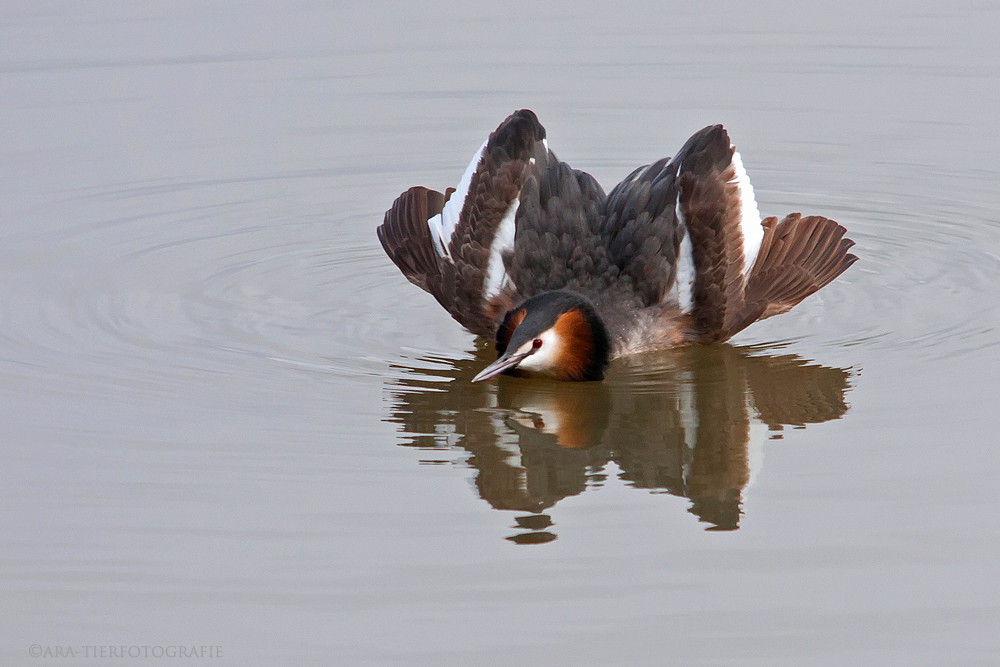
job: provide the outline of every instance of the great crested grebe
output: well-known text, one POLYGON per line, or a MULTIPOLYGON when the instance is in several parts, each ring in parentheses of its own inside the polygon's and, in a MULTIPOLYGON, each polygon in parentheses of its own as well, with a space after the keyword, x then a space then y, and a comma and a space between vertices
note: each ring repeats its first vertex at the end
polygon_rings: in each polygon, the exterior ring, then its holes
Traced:
POLYGON ((721 125, 709 126, 694 134, 676 155, 637 169, 606 195, 594 178, 559 161, 548 147, 545 130, 531 110, 519 110, 503 121, 476 153, 457 186, 442 193, 417 186, 398 196, 376 232, 387 254, 409 280, 428 292, 461 324, 474 334, 495 340, 498 358, 472 380, 477 382, 503 373, 569 380, 601 380, 612 358, 644 351, 724 341, 757 320, 785 312, 833 280, 856 261, 843 227, 828 218, 792 213, 780 221, 774 216, 761 220, 741 158, 721 125))

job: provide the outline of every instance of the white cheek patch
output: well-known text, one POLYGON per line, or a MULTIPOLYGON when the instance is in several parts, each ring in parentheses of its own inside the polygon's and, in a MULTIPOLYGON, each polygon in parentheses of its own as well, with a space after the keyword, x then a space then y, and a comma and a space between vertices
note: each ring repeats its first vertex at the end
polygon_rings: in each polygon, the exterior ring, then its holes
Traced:
MULTIPOLYGON (((537 372, 544 372, 556 368, 561 348, 561 342, 554 330, 550 329, 537 336, 542 340, 542 346, 523 360, 517 367, 525 370, 537 372)), ((534 341, 528 341, 518 349, 518 353, 528 352, 532 347, 534 341)))
POLYGON ((481 159, 487 145, 488 140, 482 145, 472 159, 453 193, 444 206, 442 212, 430 218, 428 224, 437 253, 442 257, 450 258, 448 247, 459 221, 460 215, 469 191, 472 178, 481 159))
POLYGON ((756 259, 764 235, 761 219, 749 178, 744 168, 740 154, 734 151, 732 163, 735 174, 735 183, 738 189, 741 212, 741 232, 743 236, 744 266, 742 275, 747 276, 756 259))

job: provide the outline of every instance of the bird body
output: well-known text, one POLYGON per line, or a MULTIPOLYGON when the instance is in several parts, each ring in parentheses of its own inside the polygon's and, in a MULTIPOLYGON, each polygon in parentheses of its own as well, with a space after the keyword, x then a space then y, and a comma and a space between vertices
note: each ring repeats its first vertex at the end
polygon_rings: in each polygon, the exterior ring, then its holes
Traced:
POLYGON ((384 250, 409 280, 432 294, 455 319, 473 333, 496 341, 499 359, 476 377, 478 381, 498 374, 545 375, 564 380, 601 380, 611 359, 638 352, 726 340, 756 320, 784 312, 837 277, 856 260, 843 227, 826 217, 792 214, 779 221, 773 217, 761 220, 742 161, 721 125, 709 126, 693 135, 676 154, 635 170, 607 195, 593 177, 558 160, 548 146, 545 131, 532 111, 520 110, 508 117, 479 149, 456 188, 441 192, 413 186, 396 199, 377 231, 384 250))

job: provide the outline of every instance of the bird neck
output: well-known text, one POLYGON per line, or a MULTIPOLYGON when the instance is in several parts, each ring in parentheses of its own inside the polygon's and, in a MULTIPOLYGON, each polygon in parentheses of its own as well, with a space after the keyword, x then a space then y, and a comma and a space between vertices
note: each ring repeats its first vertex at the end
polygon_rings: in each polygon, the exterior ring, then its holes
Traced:
POLYGON ((561 355, 556 369, 559 379, 586 381, 603 379, 611 359, 611 340, 606 325, 594 308, 588 303, 583 307, 574 307, 559 316, 555 327, 561 342, 561 355))

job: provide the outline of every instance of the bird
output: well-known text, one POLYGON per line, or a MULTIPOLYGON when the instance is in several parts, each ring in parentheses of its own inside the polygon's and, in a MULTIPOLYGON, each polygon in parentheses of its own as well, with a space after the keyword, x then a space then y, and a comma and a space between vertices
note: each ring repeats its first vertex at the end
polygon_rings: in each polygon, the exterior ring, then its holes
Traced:
POLYGON ((636 169, 606 195, 595 178, 560 161, 549 147, 545 130, 534 112, 522 108, 506 118, 479 148, 456 186, 441 192, 421 186, 410 187, 392 203, 376 233, 387 255, 409 281, 431 294, 457 322, 475 335, 494 341, 498 358, 473 378, 474 383, 503 374, 569 381, 603 380, 613 359, 642 352, 725 341, 754 322, 785 312, 844 273, 857 259, 843 225, 820 215, 761 218, 743 162, 723 125, 710 125, 693 134, 676 154, 636 169))

